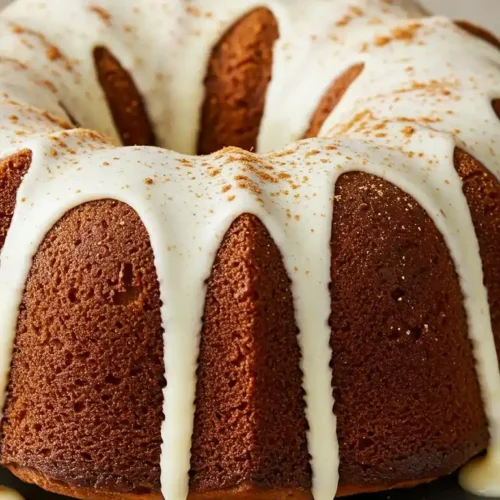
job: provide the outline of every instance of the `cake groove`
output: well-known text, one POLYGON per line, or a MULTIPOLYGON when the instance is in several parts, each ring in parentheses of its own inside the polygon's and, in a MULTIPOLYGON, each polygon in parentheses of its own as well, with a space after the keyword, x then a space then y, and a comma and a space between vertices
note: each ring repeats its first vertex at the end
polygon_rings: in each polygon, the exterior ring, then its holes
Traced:
POLYGON ((322 126, 327 117, 330 115, 349 88, 361 74, 364 68, 364 64, 356 64, 348 69, 337 79, 333 83, 321 99, 314 113, 309 127, 304 136, 304 138, 314 137, 318 136, 322 126))
POLYGON ((266 8, 259 8, 246 15, 232 26, 213 49, 208 62, 207 74, 204 81, 205 95, 201 118, 200 133, 198 141, 198 154, 209 154, 227 146, 236 146, 249 151, 256 151, 258 134, 264 110, 267 88, 271 79, 273 55, 273 47, 279 35, 277 22, 272 12, 266 8))
POLYGON ((153 129, 148 117, 146 106, 131 76, 122 66, 113 54, 105 47, 99 46, 94 49, 93 54, 97 74, 118 131, 124 145, 145 145, 154 146, 156 141, 153 129))

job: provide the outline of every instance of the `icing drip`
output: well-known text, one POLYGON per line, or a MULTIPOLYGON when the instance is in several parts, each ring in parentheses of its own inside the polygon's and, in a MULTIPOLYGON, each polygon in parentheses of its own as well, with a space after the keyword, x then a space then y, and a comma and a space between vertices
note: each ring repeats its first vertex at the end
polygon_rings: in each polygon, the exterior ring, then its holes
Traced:
POLYGON ((114 198, 129 204, 139 215, 149 234, 160 284, 168 382, 164 392, 161 471, 163 496, 172 500, 187 498, 196 378, 196 364, 205 290, 215 254, 231 222, 244 212, 258 215, 280 249, 292 286, 302 357, 314 499, 332 500, 337 488, 339 459, 331 381, 328 317, 329 313, 330 238, 335 181, 345 172, 361 170, 386 179, 411 195, 426 210, 447 242, 460 279, 480 384, 490 425, 491 447, 488 458, 464 472, 461 484, 478 493, 500 492, 500 473, 490 474, 489 490, 484 485, 487 471, 497 471, 500 436, 500 379, 478 245, 461 182, 452 162, 456 144, 473 154, 498 177, 500 161, 496 155, 500 124, 491 107, 491 100, 500 96, 500 53, 443 18, 416 19, 424 14, 415 3, 366 0, 314 0, 279 0, 226 2, 191 0, 189 10, 183 0, 135 1, 19 0, 3 14, 0 47, 0 148, 3 158, 26 147, 33 151, 33 163, 18 192, 18 202, 2 254, 0 277, 0 311, 5 333, 0 339, 1 404, 4 400, 19 306, 32 259, 46 233, 69 209, 93 199, 114 198), (348 140, 318 139, 296 143, 277 153, 257 155, 232 148, 200 159, 156 148, 116 148, 112 141, 83 130, 64 131, 62 102, 78 122, 118 138, 93 66, 92 48, 106 46, 132 75, 147 104, 160 145, 180 152, 195 153, 207 60, 214 45, 236 20, 257 6, 269 6, 279 22, 280 38, 274 50, 273 77, 268 92, 258 143, 260 152, 281 148, 305 134, 318 101, 332 82, 350 66, 363 62, 364 69, 322 128, 322 136, 347 136, 348 140), (257 189, 247 190, 235 181, 243 173, 257 189), (170 283, 183 283, 183 294, 175 294, 170 283), (287 191, 292 182, 301 207, 287 191), (54 50, 54 45, 63 48, 70 58, 54 50), (273 177, 273 182, 264 181, 263 170, 273 177), (106 16, 91 8, 97 2, 106 16), (231 197, 221 189, 232 184, 231 197))
POLYGON ((4 486, 0 486, 0 500, 24 500, 24 496, 23 498, 19 493, 14 490, 11 489, 4 486))
POLYGON ((498 498, 500 495, 500 482, 499 478, 500 464, 500 448, 490 449, 485 457, 478 458, 474 460, 462 469, 459 478, 460 485, 466 490, 481 496, 498 498))

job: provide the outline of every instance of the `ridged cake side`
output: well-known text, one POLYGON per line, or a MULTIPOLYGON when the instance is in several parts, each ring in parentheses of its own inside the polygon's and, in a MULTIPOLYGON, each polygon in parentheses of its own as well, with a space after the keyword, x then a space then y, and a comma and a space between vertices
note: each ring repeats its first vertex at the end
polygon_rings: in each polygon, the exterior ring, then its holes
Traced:
POLYGON ((11 381, 2 430, 2 463, 37 471, 52 480, 74 486, 108 491, 141 493, 159 489, 160 432, 164 367, 159 290, 148 236, 139 218, 128 206, 107 200, 84 205, 68 213, 50 232, 35 257, 21 307, 12 364, 11 381))
POLYGON ((332 230, 332 275, 331 286, 332 364, 341 459, 340 473, 341 482, 349 493, 380 487, 390 487, 402 482, 424 481, 450 474, 487 446, 488 434, 481 396, 475 375, 475 363, 468 337, 468 328, 458 279, 446 245, 434 224, 414 199, 379 178, 361 173, 348 173, 339 179, 336 189, 336 206, 332 230))
MULTIPOLYGON (((160 403, 163 375, 158 290, 147 236, 135 212, 114 200, 87 204, 67 214, 48 235, 37 255, 28 282, 17 333, 9 399, 3 427, 2 461, 22 477, 52 482, 51 489, 84 497, 95 487, 99 499, 109 491, 131 492, 153 499, 159 492, 160 403), (131 418, 141 407, 152 420, 147 427, 131 418), (115 330, 124 356, 133 357, 126 363, 108 337, 115 330), (64 419, 65 426, 47 430, 47 423, 64 419), (138 359, 148 360, 137 374, 138 359), (152 454, 148 460, 135 460, 146 453, 152 454), (83 450, 75 456, 75 442, 83 450), (109 370, 88 371, 105 365, 109 370), (135 373, 121 371, 133 365, 135 373), (141 343, 129 350, 131 342, 141 343), (134 414, 128 415, 133 401, 134 414)), ((377 490, 440 476, 456 469, 487 445, 487 427, 475 375, 459 285, 448 251, 433 223, 413 199, 385 181, 363 173, 349 173, 338 179, 332 230, 332 364, 341 460, 339 495, 377 490), (358 248, 371 248, 371 252, 352 252, 358 248), (449 423, 464 422, 463 430, 449 423)), ((221 493, 238 499, 250 495, 289 495, 293 490, 307 497, 310 485, 298 350, 288 277, 281 266, 279 252, 261 223, 254 216, 243 216, 234 222, 223 241, 209 281, 199 362, 191 479, 192 498, 214 498, 221 493), (271 424, 278 413, 281 421, 279 435, 271 424), (224 433, 233 425, 240 438, 224 433), (242 344, 227 341, 237 332, 242 344)), ((476 161, 458 148, 455 155, 456 167, 465 180, 464 188, 476 222, 498 346, 496 275, 500 261, 497 247, 499 183, 476 161)), ((4 163, 4 180, 18 173, 5 206, 11 205, 20 176, 29 165, 30 151, 4 163)))

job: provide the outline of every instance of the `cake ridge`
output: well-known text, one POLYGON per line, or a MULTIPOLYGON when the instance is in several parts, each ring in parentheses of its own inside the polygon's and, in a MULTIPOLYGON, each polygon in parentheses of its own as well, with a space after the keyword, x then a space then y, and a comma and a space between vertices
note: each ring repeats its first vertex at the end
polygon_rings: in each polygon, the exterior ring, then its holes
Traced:
MULTIPOLYGON (((464 229, 463 222, 468 210, 452 160, 455 143, 452 137, 422 128, 413 135, 408 150, 416 154, 353 140, 339 142, 328 139, 311 139, 288 147, 285 152, 260 156, 232 148, 209 156, 213 176, 201 165, 207 158, 190 157, 149 147, 107 148, 100 138, 80 129, 61 132, 27 145, 33 152, 33 161, 17 195, 20 200, 2 254, 0 290, 9 290, 10 299, 1 304, 2 317, 9 319, 7 330, 14 334, 18 307, 31 258, 47 232, 63 214, 73 207, 94 199, 113 198, 126 203, 138 212, 148 231, 155 256, 164 306, 162 312, 167 349, 165 362, 169 380, 165 393, 165 428, 176 435, 163 434, 162 481, 164 494, 181 498, 187 495, 187 473, 189 469, 189 444, 192 428, 184 415, 192 413, 198 333, 201 327, 205 279, 209 275, 213 256, 230 224, 240 213, 253 213, 263 222, 283 254, 285 266, 291 278, 301 348, 309 425, 309 442, 313 471, 313 493, 316 498, 326 498, 335 492, 337 480, 333 474, 338 464, 332 399, 325 397, 330 391, 329 350, 323 347, 330 335, 327 319, 330 309, 328 286, 329 258, 311 260, 316 248, 329 248, 332 200, 336 177, 348 170, 366 171, 387 179, 413 196, 428 213, 447 241, 464 288, 465 306, 470 315, 472 338, 482 346, 481 356, 495 356, 483 364, 491 370, 497 357, 491 339, 476 330, 487 331, 489 319, 477 310, 488 311, 478 252, 462 255, 464 248, 472 248, 473 228, 464 229), (192 198, 197 210, 172 217, 179 200, 174 194, 180 192, 192 198), (193 271, 193 237, 205 256, 198 270, 193 271), (174 296, 167 283, 184 282, 185 297, 174 296), (310 208, 297 213, 298 201, 287 192, 290 187, 310 208), (450 184, 440 199, 432 191, 445 180, 450 184), (234 181, 241 175, 249 176, 254 185, 253 189, 234 181), (325 437, 325 415, 331 416, 332 428, 329 441, 325 437), (429 177, 429 161, 446 167, 429 177), (302 234, 315 234, 319 237, 304 245, 302 234), (171 249, 166 254, 180 259, 177 264, 164 258, 166 247, 171 249), (175 336, 176 331, 191 332, 188 345, 185 337, 175 336), (310 344, 323 324, 324 334, 310 344), (434 155, 425 152, 427 144, 433 144, 434 155), (325 486, 321 480, 334 477, 334 482, 325 486), (190 269, 189 276, 178 275, 179 270, 190 269), (324 352, 323 366, 318 361, 318 354, 324 352), (467 238, 468 244, 464 245, 460 228, 467 238), (156 209, 146 209, 151 200, 156 209), (318 213, 323 223, 318 228, 318 213), (322 410, 314 408, 319 400, 322 410), (74 153, 83 147, 83 155, 74 153), (176 466, 169 461, 175 455, 176 466), (60 193, 55 202, 53 192, 60 193), (457 217, 455 226, 449 222, 457 217), (231 185, 229 192, 222 188, 231 185)), ((499 377, 489 373, 480 377, 484 390, 492 391, 499 377)), ((3 362, 4 381, 9 366, 8 357, 3 362)), ((492 426, 493 444, 496 431, 492 426)))

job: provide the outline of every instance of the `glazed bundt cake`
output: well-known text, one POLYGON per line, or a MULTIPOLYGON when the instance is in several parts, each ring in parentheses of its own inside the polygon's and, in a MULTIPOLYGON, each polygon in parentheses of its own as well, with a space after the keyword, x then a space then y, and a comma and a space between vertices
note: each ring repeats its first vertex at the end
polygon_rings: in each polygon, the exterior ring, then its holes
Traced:
POLYGON ((480 456, 462 471, 461 483, 473 492, 500 496, 500 55, 495 37, 467 23, 429 16, 412 0, 120 0, 18 0, 0 15, 0 232, 1 404, 0 463, 19 477, 51 491, 83 499, 301 499, 329 500, 337 496, 411 486, 449 474, 480 456))

